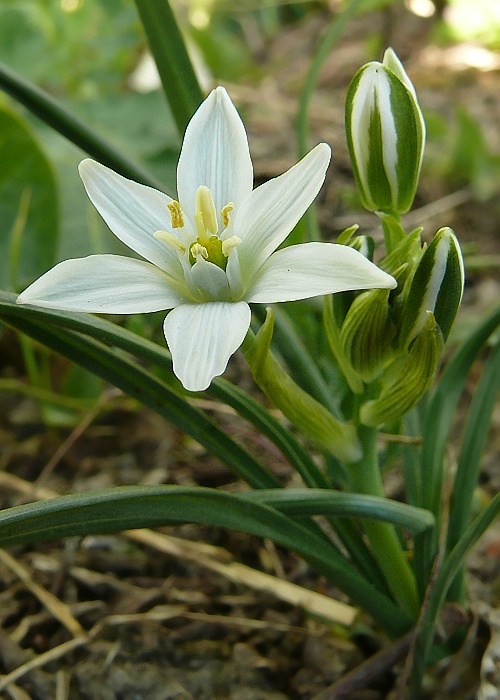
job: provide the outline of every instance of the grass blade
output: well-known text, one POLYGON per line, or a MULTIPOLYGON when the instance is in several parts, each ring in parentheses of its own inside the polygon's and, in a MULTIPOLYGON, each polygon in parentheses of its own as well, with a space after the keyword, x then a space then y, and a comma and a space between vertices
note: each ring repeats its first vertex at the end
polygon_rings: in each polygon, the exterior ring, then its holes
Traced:
POLYGON ((479 514, 447 557, 437 577, 434 587, 431 592, 428 603, 420 622, 414 652, 414 662, 411 679, 409 700, 418 700, 420 696, 421 685, 433 639, 437 620, 449 587, 459 571, 468 553, 500 512, 500 494, 497 494, 483 511, 479 514))
POLYGON ((434 513, 437 526, 435 530, 415 538, 415 568, 420 590, 422 594, 428 582, 438 545, 438 534, 440 530, 442 489, 445 454, 448 436, 454 417, 455 411, 466 381, 467 375, 477 355, 489 337, 500 324, 500 306, 482 320, 475 330, 455 353, 446 367, 435 391, 429 401, 423 425, 423 439, 421 451, 421 459, 417 484, 418 496, 417 505, 434 513))
POLYGON ((212 454, 218 457, 240 477, 255 488, 280 488, 282 483, 237 443, 214 424, 200 411, 191 405, 167 385, 134 363, 115 352, 103 344, 73 331, 59 331, 35 321, 9 317, 9 325, 37 340, 108 381, 153 410, 200 443, 212 454))
POLYGON ((187 52, 185 43, 175 17, 168 0, 135 0, 138 12, 145 31, 150 49, 156 63, 165 94, 178 128, 179 134, 183 135, 187 124, 204 97, 191 61, 187 52))
POLYGON ((141 183, 162 190, 162 185, 140 166, 132 161, 102 136, 65 108, 47 93, 17 74, 0 62, 0 88, 28 109, 32 113, 93 158, 124 176, 141 183))

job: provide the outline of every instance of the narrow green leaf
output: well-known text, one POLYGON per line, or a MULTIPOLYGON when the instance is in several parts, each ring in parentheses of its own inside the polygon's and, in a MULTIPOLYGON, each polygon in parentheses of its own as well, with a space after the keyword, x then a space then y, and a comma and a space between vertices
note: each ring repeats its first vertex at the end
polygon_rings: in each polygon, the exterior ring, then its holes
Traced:
POLYGON ((423 433, 420 491, 420 506, 436 512, 439 510, 437 505, 440 499, 441 490, 442 466, 448 434, 452 423, 455 410, 469 371, 477 355, 489 337, 500 324, 500 307, 495 309, 485 318, 481 321, 475 330, 456 352, 446 366, 440 381, 428 405, 423 433))
POLYGON ((448 589, 463 564, 468 553, 494 520, 500 513, 500 494, 497 494, 483 511, 476 518, 466 531, 445 560, 432 589, 424 612, 419 624, 413 657, 413 664, 409 700, 419 700, 422 679, 425 672, 430 650, 439 613, 443 606, 448 589))
MULTIPOLYGON (((341 14, 334 17, 315 53, 304 82, 299 103, 299 111, 297 117, 297 149, 298 157, 302 158, 307 152, 309 148, 309 111, 312 97, 323 65, 342 35, 347 24, 360 8, 365 0, 349 0, 341 14)), ((306 224, 306 232, 307 240, 320 240, 319 227, 314 206, 310 206, 304 217, 306 224)))
MULTIPOLYGON (((486 363, 480 380, 475 389, 468 414, 461 446, 450 502, 447 543, 446 548, 448 553, 454 548, 462 536, 468 525, 471 516, 472 502, 475 488, 478 482, 480 467, 480 460, 491 425, 491 416, 500 387, 500 343, 497 343, 486 363)), ((450 589, 450 599, 460 601, 463 590, 463 582, 462 577, 457 577, 450 589)))
POLYGON ((438 545, 437 534, 440 530, 442 486, 443 480, 444 460, 448 436, 454 417, 455 410, 466 381, 467 375, 477 355, 489 337, 500 324, 500 307, 495 309, 481 321, 475 330, 455 353, 446 367, 439 383, 428 405, 423 426, 423 437, 420 466, 416 466, 418 478, 418 498, 417 505, 434 513, 437 523, 436 530, 415 538, 415 567, 419 584, 422 593, 427 584, 438 545))
MULTIPOLYGON (((102 318, 90 315, 64 312, 38 307, 20 306, 15 304, 15 295, 0 292, 0 315, 6 319, 15 318, 36 320, 48 325, 71 329, 87 335, 107 345, 120 348, 161 369, 172 368, 171 356, 167 349, 102 318)), ((321 488, 329 486, 311 456, 287 429, 247 393, 223 379, 219 378, 212 382, 206 393, 218 400, 222 401, 236 410, 240 416, 251 422, 258 430, 275 444, 300 474, 318 474, 318 478, 312 485, 321 488)))
POLYGON ((168 0, 135 0, 138 12, 145 31, 151 52, 155 60, 165 93, 179 130, 179 135, 183 135, 189 121, 204 97, 191 61, 187 52, 184 40, 168 0))
POLYGON ((338 517, 345 517, 364 518, 386 522, 399 526, 414 532, 422 532, 434 526, 434 516, 428 511, 385 498, 359 494, 346 493, 324 489, 287 489, 276 491, 255 491, 242 494, 244 498, 253 502, 260 502, 277 509, 288 515, 312 516, 317 515, 330 515, 338 517))
POLYGON ((279 480, 267 470, 243 448, 222 431, 203 414, 165 384, 142 368, 99 342, 72 331, 60 331, 45 326, 39 322, 10 317, 8 324, 34 338, 121 389, 147 406, 199 442, 211 453, 218 457, 240 477, 255 488, 272 488, 281 487, 279 480))
POLYGON ((143 487, 121 487, 60 497, 7 509, 0 513, 0 546, 49 540, 59 537, 104 533, 133 528, 159 526, 190 522, 226 527, 268 538, 302 556, 318 571, 333 581, 370 614, 392 635, 403 634, 411 624, 410 619, 387 598, 364 580, 340 554, 333 556, 331 549, 323 539, 271 507, 253 502, 238 495, 200 487, 147 486, 143 487))
POLYGON ((75 115, 71 113, 47 93, 20 76, 6 66, 0 63, 0 88, 24 106, 31 112, 59 133, 98 161, 126 177, 158 189, 162 189, 161 184, 139 166, 124 155, 97 132, 92 129, 75 115))

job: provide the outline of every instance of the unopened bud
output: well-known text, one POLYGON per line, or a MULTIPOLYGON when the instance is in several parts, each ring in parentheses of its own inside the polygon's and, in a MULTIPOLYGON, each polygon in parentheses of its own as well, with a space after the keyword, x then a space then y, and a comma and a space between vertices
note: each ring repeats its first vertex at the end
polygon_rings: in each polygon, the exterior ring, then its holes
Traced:
POLYGON ((389 308, 388 301, 390 290, 371 290, 358 295, 351 305, 342 326, 341 339, 344 352, 349 359, 351 364, 363 381, 370 382, 375 379, 392 358, 392 341, 395 335, 395 328, 389 317, 389 308))
POLYGON ((349 151, 356 181, 363 205, 367 210, 403 214, 410 209, 415 195, 422 161, 425 138, 425 125, 413 86, 393 51, 389 49, 385 54, 383 63, 371 62, 362 67, 355 75, 349 88, 346 101, 346 126, 349 151))
POLYGON ((461 301, 464 287, 464 270, 463 259, 458 241, 450 227, 440 229, 422 256, 412 280, 404 306, 400 339, 400 345, 407 347, 426 324, 428 311, 433 313, 445 341, 450 331, 461 301))
POLYGON ((348 246, 353 248, 359 252, 365 257, 371 261, 373 261, 373 257, 375 248, 375 244, 374 239, 370 236, 362 235, 354 236, 359 227, 358 225, 353 225, 340 233, 337 238, 336 243, 348 246))
POLYGON ((367 402, 360 408, 360 421, 366 425, 373 427, 379 427, 392 424, 399 420, 415 406, 430 386, 432 382, 443 347, 442 335, 432 313, 428 312, 426 316, 425 326, 416 338, 406 356, 397 358, 384 374, 384 385, 378 398, 367 402))

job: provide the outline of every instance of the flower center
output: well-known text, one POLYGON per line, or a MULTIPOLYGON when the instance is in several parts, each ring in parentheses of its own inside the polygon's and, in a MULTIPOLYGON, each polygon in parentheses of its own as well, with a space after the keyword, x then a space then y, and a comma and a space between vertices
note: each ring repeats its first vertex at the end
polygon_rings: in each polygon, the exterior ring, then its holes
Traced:
MULTIPOLYGON (((232 249, 238 246, 241 241, 237 236, 232 236, 225 239, 219 236, 219 227, 216 208, 211 190, 206 186, 198 186, 195 197, 195 219, 197 238, 189 246, 189 261, 193 266, 200 256, 224 270, 226 269, 228 257, 232 249)), ((171 217, 172 229, 184 228, 185 224, 183 213, 179 202, 175 200, 168 205, 171 217)), ((163 231, 158 231, 153 235, 175 249, 182 254, 186 253, 186 248, 174 234, 163 231)), ((228 203, 221 210, 221 220, 225 231, 229 225, 230 215, 234 207, 232 203, 228 203)))

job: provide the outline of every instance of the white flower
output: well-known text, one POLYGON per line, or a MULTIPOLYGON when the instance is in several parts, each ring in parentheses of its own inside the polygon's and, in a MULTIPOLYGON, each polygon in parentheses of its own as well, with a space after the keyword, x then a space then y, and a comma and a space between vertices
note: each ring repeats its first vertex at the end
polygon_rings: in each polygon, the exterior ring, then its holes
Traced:
POLYGON ((29 286, 18 298, 18 302, 63 310, 99 313, 140 313, 171 309, 164 322, 164 333, 173 358, 174 372, 188 391, 205 390, 213 378, 223 373, 229 359, 243 341, 250 325, 250 302, 269 303, 301 299, 340 291, 395 286, 395 281, 352 248, 333 244, 309 243, 277 250, 316 196, 324 180, 330 157, 330 147, 321 143, 286 173, 252 190, 253 170, 244 126, 226 91, 218 86, 201 105, 187 127, 177 171, 178 200, 127 179, 86 158, 78 168, 89 197, 115 235, 148 262, 115 255, 96 255, 60 263, 29 286))

